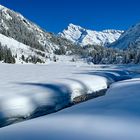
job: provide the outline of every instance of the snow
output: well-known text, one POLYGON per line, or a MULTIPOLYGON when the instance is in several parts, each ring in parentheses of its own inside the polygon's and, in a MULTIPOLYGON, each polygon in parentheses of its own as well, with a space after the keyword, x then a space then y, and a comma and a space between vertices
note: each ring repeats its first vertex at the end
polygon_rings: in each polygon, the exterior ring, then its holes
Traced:
POLYGON ((91 94, 97 91, 99 91, 103 89, 107 89, 108 84, 107 84, 108 82, 106 78, 99 76, 93 75, 95 76, 85 75, 75 75, 74 78, 67 78, 67 80, 64 80, 60 82, 65 83, 66 86, 68 86, 72 94, 71 96, 71 100, 75 99, 74 98, 84 94, 91 94), (97 83, 99 84, 96 84, 97 83))
MULTIPOLYGON (((21 116, 27 117, 28 115, 29 114, 33 112, 34 107, 31 103, 31 102, 28 98, 16 95, 15 97, 14 95, 12 96, 7 98, 5 97, 6 98, 1 98, 1 104, 0 102, 1 108, 1 114, 3 114, 3 117, 6 117, 8 116, 9 118, 17 116, 19 117, 19 116, 23 117, 21 116)), ((1 118, 3 119, 5 118, 1 118)))
POLYGON ((0 10, 6 9, 7 8, 2 5, 0 5, 0 10))
POLYGON ((17 118, 21 117, 26 118, 33 115, 38 109, 49 107, 54 111, 61 109, 69 105, 76 97, 87 94, 92 94, 98 91, 102 90, 107 89, 110 84, 116 81, 131 78, 130 72, 124 72, 120 70, 106 69, 102 70, 101 66, 97 67, 93 65, 88 65, 86 64, 82 66, 76 63, 69 63, 65 64, 60 62, 58 63, 51 63, 47 65, 14 65, 0 64, 0 69, 1 71, 0 76, 2 80, 0 83, 0 90, 1 88, 0 97, 0 119, 4 119, 17 118))
POLYGON ((73 42, 74 43, 78 44, 82 46, 91 45, 96 45, 105 46, 109 44, 114 42, 114 41, 118 40, 118 39, 123 32, 124 31, 116 30, 110 30, 96 31, 88 30, 76 25, 70 24, 69 25, 67 29, 66 29, 61 33, 59 33, 59 35, 73 42))
POLYGON ((7 12, 8 9, 5 7, 1 5, 0 6, 0 10, 2 11, 3 15, 4 17, 5 15, 6 20, 12 20, 12 18, 7 12))
MULTIPOLYGON (((5 28, 5 30, 6 30, 10 29, 8 27, 3 20, 2 18, 0 23, 1 27, 5 28)), ((1 30, 1 29, 0 28, 0 30, 1 30)))
POLYGON ((122 49, 127 49, 129 47, 138 47, 139 49, 140 39, 140 23, 139 23, 135 25, 130 28, 126 31, 122 35, 119 39, 120 40, 118 40, 110 46, 110 47, 122 49))
POLYGON ((106 95, 74 106, 60 111, 56 113, 24 122, 16 124, 3 128, 1 128, 0 133, 0 140, 8 140, 12 139, 16 140, 20 139, 21 140, 25 140, 35 139, 33 140, 42 139, 49 139, 53 140, 62 139, 62 140, 66 139, 70 140, 72 139, 77 140, 75 139, 86 140, 84 139, 91 140, 118 140, 122 139, 129 140, 140 140, 140 134, 139 132, 140 128, 140 108, 139 104, 140 100, 140 93, 139 95, 140 87, 140 78, 135 78, 133 79, 117 82, 111 85, 110 89, 107 91, 106 95))

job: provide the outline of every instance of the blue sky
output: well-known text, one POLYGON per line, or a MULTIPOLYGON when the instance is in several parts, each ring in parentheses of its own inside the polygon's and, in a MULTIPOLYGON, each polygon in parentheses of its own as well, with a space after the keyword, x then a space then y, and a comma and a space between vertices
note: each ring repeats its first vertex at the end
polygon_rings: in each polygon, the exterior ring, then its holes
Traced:
POLYGON ((109 29, 118 29, 125 30, 131 26, 131 25, 135 24, 140 21, 140 0, 0 0, 0 4, 12 9, 21 13, 26 17, 48 31, 57 33, 67 27, 68 24, 71 23, 90 29, 98 30, 109 29))

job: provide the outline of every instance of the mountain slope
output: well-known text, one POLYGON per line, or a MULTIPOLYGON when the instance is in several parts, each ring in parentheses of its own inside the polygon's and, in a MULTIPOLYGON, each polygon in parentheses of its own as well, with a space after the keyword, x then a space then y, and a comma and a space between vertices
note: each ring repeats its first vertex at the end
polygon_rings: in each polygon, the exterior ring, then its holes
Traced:
POLYGON ((38 63, 43 63, 47 62, 47 57, 46 59, 47 53, 44 52, 31 47, 17 41, 12 38, 7 37, 1 34, 0 35, 0 46, 4 47, 5 49, 5 47, 11 50, 11 52, 16 61, 15 63, 35 63, 40 62, 38 63), (32 58, 37 59, 32 61, 31 59, 34 59, 32 58))
POLYGON ((136 48, 138 48, 139 47, 140 49, 140 23, 139 23, 137 24, 134 26, 133 26, 126 31, 116 42, 110 45, 110 47, 122 49, 127 49, 128 47, 133 48, 131 47, 136 48))
POLYGON ((39 27, 23 17, 22 15, 11 10, 3 6, 0 6, 0 33, 1 33, 9 37, 11 37, 27 45, 31 45, 29 46, 43 50, 43 46, 47 45, 47 42, 49 45, 49 40, 46 40, 46 39, 51 37, 51 35, 50 34, 45 32, 39 27))
POLYGON ((20 42, 33 48, 51 53, 57 48, 58 49, 62 46, 62 42, 65 47, 72 45, 70 44, 73 44, 65 39, 62 39, 60 36, 59 38, 53 34, 45 31, 38 26, 27 19, 20 14, 9 9, 5 7, 0 5, 0 33, 8 37, 10 37, 20 42))
POLYGON ((70 24, 69 25, 67 29, 66 29, 61 33, 59 33, 60 36, 65 38, 71 41, 76 44, 78 44, 82 46, 90 45, 94 45, 105 46, 117 40, 123 32, 124 31, 116 30, 110 30, 96 31, 88 30, 76 25, 70 24))

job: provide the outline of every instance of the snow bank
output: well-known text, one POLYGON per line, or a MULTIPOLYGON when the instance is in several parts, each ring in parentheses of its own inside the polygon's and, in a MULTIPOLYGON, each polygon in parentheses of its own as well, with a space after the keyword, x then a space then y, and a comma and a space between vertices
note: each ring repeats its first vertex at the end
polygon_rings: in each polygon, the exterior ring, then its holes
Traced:
POLYGON ((17 124, 12 125, 1 129, 0 132, 0 139, 8 140, 12 139, 16 140, 20 139, 21 140, 25 140, 35 139, 33 140, 42 139, 50 139, 54 140, 60 139, 64 140, 65 139, 72 140, 70 139, 91 140, 118 140, 122 139, 127 140, 140 140, 140 134, 139 132, 140 128, 140 93, 139 95, 140 87, 140 78, 128 80, 122 82, 118 82, 112 85, 108 91, 106 96, 94 99, 86 102, 61 111, 54 114, 31 120, 17 124))
POLYGON ((48 112, 52 111, 56 111, 62 108, 68 106, 72 102, 75 97, 85 94, 91 94, 95 92, 95 91, 99 91, 107 88, 107 79, 103 77, 94 75, 93 76, 86 74, 76 74, 77 71, 84 71, 90 67, 78 67, 71 65, 58 64, 42 65, 14 65, 0 64, 0 71, 1 69, 0 76, 2 80, 0 83, 0 119, 7 119, 16 118, 14 119, 21 118, 27 118, 31 116, 36 114, 38 111, 42 111, 47 112, 48 107, 48 112))

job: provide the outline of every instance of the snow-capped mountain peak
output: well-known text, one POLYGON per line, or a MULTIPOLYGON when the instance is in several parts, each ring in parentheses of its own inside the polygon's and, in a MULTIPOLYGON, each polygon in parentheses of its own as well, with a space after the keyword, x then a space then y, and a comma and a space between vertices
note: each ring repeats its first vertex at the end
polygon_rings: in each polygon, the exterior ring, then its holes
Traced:
POLYGON ((67 28, 68 29, 63 29, 65 30, 61 33, 59 33, 60 36, 69 40, 76 44, 78 44, 82 46, 91 45, 96 45, 105 46, 117 40, 123 32, 124 31, 116 30, 111 30, 95 31, 83 28, 81 26, 75 25, 71 23, 67 28))
POLYGON ((81 26, 75 25, 71 23, 70 23, 68 27, 68 29, 75 29, 75 30, 79 29, 83 29, 81 26))

